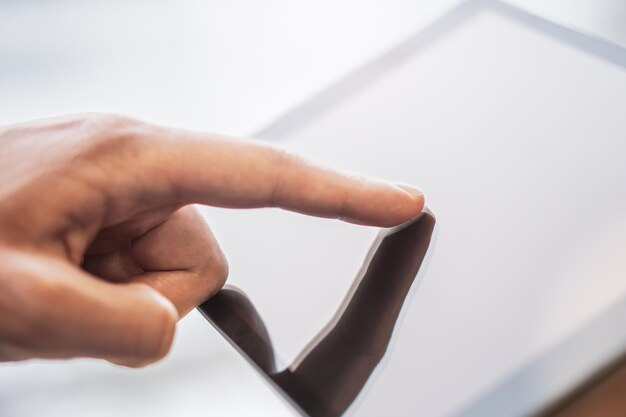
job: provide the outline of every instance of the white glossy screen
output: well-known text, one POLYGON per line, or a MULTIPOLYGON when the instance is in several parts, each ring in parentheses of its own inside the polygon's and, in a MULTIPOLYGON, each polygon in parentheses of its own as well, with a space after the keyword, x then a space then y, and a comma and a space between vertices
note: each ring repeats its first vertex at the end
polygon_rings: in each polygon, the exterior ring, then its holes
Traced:
MULTIPOLYGON (((412 51, 364 85, 338 97, 324 109, 311 107, 312 118, 280 123, 265 134, 322 163, 422 186, 429 206, 437 218, 438 230, 422 283, 406 305, 388 354, 348 413, 357 416, 463 416, 494 389, 542 358, 626 296, 626 73, 621 66, 550 36, 488 7, 412 51)), ((230 282, 245 290, 263 318, 282 364, 290 365, 309 342, 333 316, 356 274, 376 231, 370 229, 275 211, 227 212, 212 209, 208 212, 232 265, 230 282)), ((537 409, 568 382, 544 379, 528 389, 537 393, 520 392, 497 415, 519 415, 537 409)), ((625 326, 616 338, 625 340, 625 326)))

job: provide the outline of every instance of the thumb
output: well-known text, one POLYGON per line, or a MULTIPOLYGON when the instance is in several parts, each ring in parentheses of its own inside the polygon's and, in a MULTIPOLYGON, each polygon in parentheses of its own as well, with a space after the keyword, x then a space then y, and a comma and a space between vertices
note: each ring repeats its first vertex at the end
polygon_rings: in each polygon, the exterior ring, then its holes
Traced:
POLYGON ((0 252, 0 286, 4 291, 0 295, 0 309, 4 314, 0 315, 0 360, 16 360, 32 358, 54 358, 85 357, 103 358, 115 363, 133 367, 146 365, 164 357, 170 349, 178 316, 175 308, 166 298, 145 284, 113 284, 101 280, 64 261, 45 256, 11 252, 0 252))

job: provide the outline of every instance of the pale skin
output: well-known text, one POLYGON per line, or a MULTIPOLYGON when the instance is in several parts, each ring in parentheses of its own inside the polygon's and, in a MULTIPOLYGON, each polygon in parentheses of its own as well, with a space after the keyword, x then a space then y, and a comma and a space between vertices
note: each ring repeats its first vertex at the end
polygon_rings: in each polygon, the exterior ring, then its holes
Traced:
POLYGON ((40 358, 94 357, 128 366, 139 367, 160 360, 170 349, 178 319, 222 288, 228 273, 227 261, 210 229, 192 203, 228 208, 278 207, 304 214, 337 219, 359 224, 388 227, 404 222, 419 214, 424 204, 423 194, 416 188, 348 174, 324 168, 268 144, 158 126, 120 116, 87 114, 30 122, 0 128, 0 362, 40 358))

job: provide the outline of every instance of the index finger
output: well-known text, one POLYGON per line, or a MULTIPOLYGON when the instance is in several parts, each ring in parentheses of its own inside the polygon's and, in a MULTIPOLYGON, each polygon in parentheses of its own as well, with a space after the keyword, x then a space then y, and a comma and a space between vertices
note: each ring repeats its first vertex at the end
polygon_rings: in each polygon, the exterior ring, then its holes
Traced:
POLYGON ((275 207, 315 216, 335 218, 354 223, 382 226, 392 226, 410 219, 418 214, 424 206, 424 197, 421 191, 413 187, 344 173, 317 165, 275 146, 255 141, 153 126, 149 126, 143 129, 141 144, 143 155, 136 163, 142 174, 133 176, 134 181, 141 180, 143 187, 147 184, 150 191, 165 203, 194 203, 233 208, 275 207))

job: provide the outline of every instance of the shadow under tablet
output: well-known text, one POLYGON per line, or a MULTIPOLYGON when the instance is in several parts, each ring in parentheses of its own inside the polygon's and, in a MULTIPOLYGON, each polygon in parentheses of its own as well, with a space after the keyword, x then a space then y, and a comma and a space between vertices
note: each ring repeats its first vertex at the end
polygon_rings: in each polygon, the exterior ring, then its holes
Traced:
POLYGON ((251 301, 242 290, 232 287, 226 287, 199 307, 200 311, 234 344, 242 351, 283 390, 285 394, 312 417, 331 417, 340 416, 354 400, 385 353, 403 304, 423 262, 430 244, 435 224, 435 218, 430 212, 424 211, 412 221, 399 227, 382 231, 365 263, 352 291, 340 307, 334 319, 311 343, 302 353, 296 363, 283 370, 277 370, 272 343, 263 321, 251 301))

